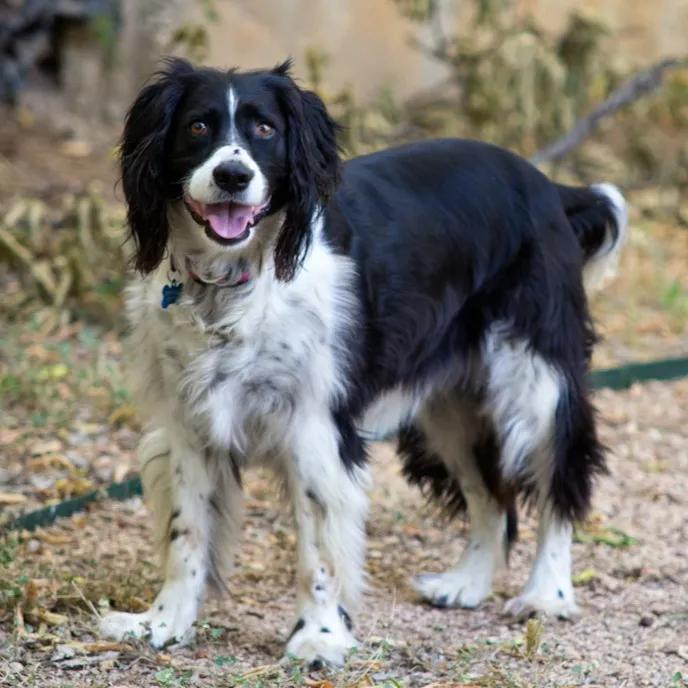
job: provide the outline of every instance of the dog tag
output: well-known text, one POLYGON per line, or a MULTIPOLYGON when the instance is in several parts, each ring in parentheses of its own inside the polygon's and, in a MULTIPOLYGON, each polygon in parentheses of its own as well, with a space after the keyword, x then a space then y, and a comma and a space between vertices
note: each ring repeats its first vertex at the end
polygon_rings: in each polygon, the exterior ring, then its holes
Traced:
POLYGON ((180 298, 183 288, 183 284, 175 281, 170 284, 164 285, 162 289, 162 298, 161 305, 163 309, 167 309, 171 305, 176 303, 180 298))

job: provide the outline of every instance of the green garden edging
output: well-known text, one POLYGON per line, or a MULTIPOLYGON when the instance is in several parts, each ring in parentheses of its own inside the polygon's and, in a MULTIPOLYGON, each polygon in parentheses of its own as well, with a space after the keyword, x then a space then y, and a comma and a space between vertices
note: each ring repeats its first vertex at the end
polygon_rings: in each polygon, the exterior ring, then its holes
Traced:
MULTIPOLYGON (((21 515, 0 530, 31 530, 51 524, 58 518, 70 516, 85 509, 88 504, 106 498, 122 501, 131 497, 142 495, 142 485, 139 477, 135 476, 127 480, 54 505, 21 515)), ((628 388, 635 383, 653 380, 664 381, 688 377, 688 357, 683 357, 640 363, 635 363, 613 368, 596 370, 591 373, 592 386, 596 389, 608 389, 619 390, 628 388)))
POLYGON ((67 517, 84 510, 88 504, 107 498, 123 501, 134 496, 142 495, 143 491, 140 478, 136 476, 125 481, 112 484, 108 487, 95 490, 80 496, 66 500, 60 503, 43 508, 21 515, 0 530, 31 530, 52 524, 58 518, 67 517))
POLYGON ((613 368, 596 370, 591 373, 592 384, 595 389, 609 388, 615 390, 625 389, 637 382, 654 381, 665 381, 688 377, 688 357, 682 357, 639 363, 633 363, 613 368))

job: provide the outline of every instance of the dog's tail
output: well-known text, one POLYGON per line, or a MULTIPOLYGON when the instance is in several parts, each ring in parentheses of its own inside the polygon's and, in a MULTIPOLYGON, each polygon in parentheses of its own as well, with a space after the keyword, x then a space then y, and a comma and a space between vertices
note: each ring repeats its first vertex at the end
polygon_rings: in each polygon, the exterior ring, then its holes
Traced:
POLYGON ((585 260, 583 274, 586 291, 589 295, 601 288, 607 279, 615 274, 621 250, 627 238, 627 203, 617 187, 611 184, 604 183, 585 187, 576 187, 557 185, 561 201, 570 224, 583 250, 585 260))

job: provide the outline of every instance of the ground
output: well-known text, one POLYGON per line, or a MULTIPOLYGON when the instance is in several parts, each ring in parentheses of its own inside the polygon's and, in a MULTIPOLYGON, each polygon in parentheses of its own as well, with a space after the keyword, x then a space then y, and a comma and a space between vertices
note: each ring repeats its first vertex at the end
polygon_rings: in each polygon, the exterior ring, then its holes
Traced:
MULTIPOLYGON (((156 653, 143 644, 101 642, 96 633, 97 617, 108 608, 139 610, 152 600, 160 580, 150 541, 147 512, 141 500, 101 501, 86 512, 34 532, 0 532, 0 685, 45 687, 128 686, 393 686, 688 686, 688 527, 684 484, 688 466, 688 380, 638 385, 624 392, 597 391, 601 434, 609 449, 610 474, 600 479, 591 517, 577 528, 573 567, 582 617, 572 622, 549 620, 515 624, 500 614, 505 601, 523 585, 534 550, 534 521, 524 514, 519 540, 491 598, 477 611, 432 609, 417 599, 408 579, 419 572, 441 571, 455 561, 467 536, 464 523, 445 524, 401 478, 391 444, 374 445, 371 458, 375 480, 369 529, 370 588, 354 621, 361 647, 341 673, 311 672, 279 660, 293 620, 294 531, 266 475, 253 475, 247 483, 248 499, 240 562, 229 582, 230 596, 207 602, 193 647, 156 653)), ((4 334, 0 342, 0 527, 15 515, 133 475, 138 418, 122 377, 120 299, 107 272, 109 289, 88 291, 58 313, 39 299, 30 274, 0 262, 0 325, 4 334)), ((651 206, 640 192, 631 196, 633 233, 618 280, 595 299, 594 312, 604 340, 596 350, 596 367, 682 354, 688 351, 688 232, 671 220, 637 210, 651 206)), ((78 194, 87 181, 102 181, 102 195, 113 202, 109 151, 92 151, 69 138, 56 146, 51 134, 39 131, 22 137, 22 126, 10 131, 0 122, 0 202, 11 208, 18 198, 40 199, 51 222, 64 194, 78 194), (48 168, 41 159, 52 141, 48 168)), ((17 224, 16 237, 28 240, 33 226, 17 224)), ((103 263, 97 270, 117 270, 103 263)))
POLYGON ((685 432, 688 421, 688 381, 666 384, 653 383, 624 392, 600 392, 596 400, 602 411, 602 437, 610 447, 610 475, 600 481, 592 517, 580 527, 574 549, 574 571, 582 617, 573 622, 545 620, 541 629, 512 622, 500 615, 504 602, 523 583, 534 548, 533 521, 526 518, 508 568, 499 578, 494 596, 477 611, 436 610, 418 601, 408 581, 412 573, 441 570, 456 558, 466 535, 460 523, 444 526, 416 492, 403 484, 391 445, 379 444, 373 450, 375 481, 369 531, 369 591, 356 618, 356 631, 363 645, 340 675, 302 672, 297 665, 279 665, 282 646, 293 621, 294 533, 270 483, 259 475, 250 481, 244 542, 237 570, 230 580, 231 596, 207 603, 193 647, 157 654, 143 645, 101 643, 94 629, 107 601, 130 610, 152 600, 159 578, 152 552, 146 511, 140 500, 101 503, 88 512, 31 535, 5 539, 2 552, 9 579, 30 588, 13 610, 10 606, 0 627, 0 656, 7 686, 226 686, 319 685, 444 686, 679 686, 688 674, 687 507, 682 477, 688 469, 685 432), (28 608, 22 622, 17 611, 28 608))

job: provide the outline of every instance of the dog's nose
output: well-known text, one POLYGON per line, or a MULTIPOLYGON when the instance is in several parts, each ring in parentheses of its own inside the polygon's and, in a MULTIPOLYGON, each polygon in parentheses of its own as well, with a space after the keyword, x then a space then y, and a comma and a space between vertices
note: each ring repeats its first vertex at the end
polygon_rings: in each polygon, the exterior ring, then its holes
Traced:
POLYGON ((213 178, 218 187, 228 192, 232 193, 245 190, 254 176, 254 172, 241 163, 234 161, 224 162, 215 167, 213 171, 213 178))

